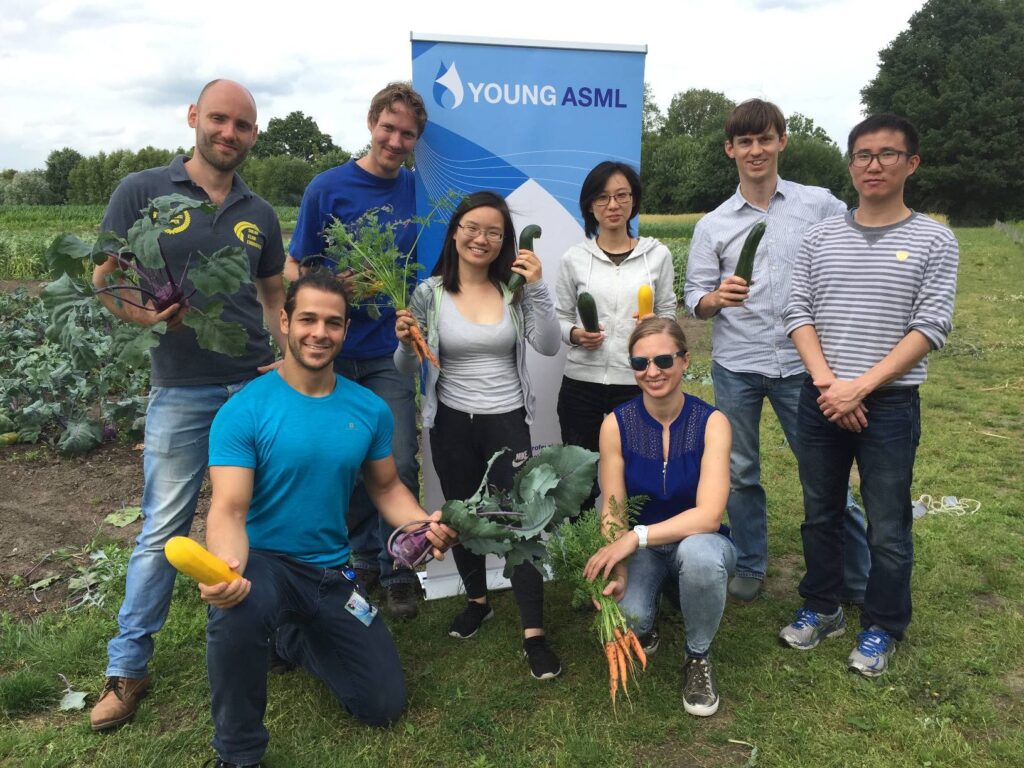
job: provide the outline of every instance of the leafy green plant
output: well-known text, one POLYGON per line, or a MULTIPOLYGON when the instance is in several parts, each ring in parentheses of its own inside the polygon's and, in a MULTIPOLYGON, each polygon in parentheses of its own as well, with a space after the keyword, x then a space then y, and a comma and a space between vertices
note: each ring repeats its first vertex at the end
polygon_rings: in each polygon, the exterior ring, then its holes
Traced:
MULTIPOLYGON (((248 256, 240 246, 225 247, 208 256, 195 253, 178 275, 174 274, 163 256, 159 240, 175 220, 193 209, 212 214, 216 209, 209 203, 174 194, 155 198, 128 231, 126 239, 106 231, 91 246, 74 235, 62 235, 54 240, 45 256, 50 272, 56 279, 43 290, 43 300, 52 315, 47 336, 67 348, 83 368, 92 367, 98 360, 80 342, 80 330, 74 323, 73 310, 94 300, 94 294, 110 294, 119 302, 157 313, 175 304, 190 308, 182 320, 193 331, 201 348, 233 356, 244 354, 247 336, 241 324, 222 321, 223 301, 208 300, 201 310, 188 302, 198 292, 207 297, 234 294, 242 284, 250 282, 248 256), (103 265, 109 258, 117 261, 117 269, 109 276, 106 287, 94 289, 88 278, 90 262, 103 265)), ((125 324, 119 331, 118 340, 123 358, 140 365, 145 352, 159 343, 159 336, 168 330, 165 322, 145 327, 125 324)))
POLYGON ((30 443, 45 442, 67 454, 83 453, 120 433, 131 433, 140 430, 144 416, 148 383, 148 366, 133 365, 122 360, 116 345, 114 319, 95 301, 69 308, 67 320, 76 328, 77 345, 70 350, 49 340, 47 332, 52 320, 39 298, 29 296, 23 288, 0 296, 0 433, 15 433, 18 442, 30 443))
MULTIPOLYGON (((505 494, 489 486, 487 479, 490 469, 504 451, 500 451, 491 458, 484 476, 475 494, 467 500, 448 500, 441 509, 441 521, 459 532, 459 544, 477 555, 495 554, 505 559, 505 577, 510 576, 515 566, 524 562, 543 562, 547 557, 547 550, 540 538, 542 533, 551 531, 563 521, 576 514, 591 491, 596 473, 597 454, 577 446, 557 445, 544 448, 524 464, 516 474, 511 491, 505 494)), ((424 537, 428 526, 417 521, 396 531, 388 542, 389 550, 396 561, 411 567, 420 563, 430 546, 424 537)))

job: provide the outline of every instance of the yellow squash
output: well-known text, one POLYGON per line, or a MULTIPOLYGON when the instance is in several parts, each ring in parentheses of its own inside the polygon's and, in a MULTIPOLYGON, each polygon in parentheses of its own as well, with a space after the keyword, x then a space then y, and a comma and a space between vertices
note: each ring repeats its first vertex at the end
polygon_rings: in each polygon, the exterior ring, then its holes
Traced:
POLYGON ((192 539, 181 535, 170 539, 164 546, 165 555, 168 561, 179 571, 208 586, 241 578, 239 574, 229 568, 225 562, 212 554, 192 539))

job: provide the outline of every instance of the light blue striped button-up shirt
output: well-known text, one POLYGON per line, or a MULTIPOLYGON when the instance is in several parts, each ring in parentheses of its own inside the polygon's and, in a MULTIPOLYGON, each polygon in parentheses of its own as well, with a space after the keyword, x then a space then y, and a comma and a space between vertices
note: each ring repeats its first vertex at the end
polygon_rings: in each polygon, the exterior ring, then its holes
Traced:
POLYGON ((722 280, 734 274, 744 239, 755 223, 765 220, 768 225, 755 257, 749 296, 742 307, 725 308, 715 316, 712 340, 714 360, 730 371, 759 374, 774 378, 793 375, 805 370, 800 357, 785 331, 781 315, 789 299, 792 270, 805 231, 813 224, 846 211, 846 205, 824 188, 806 186, 780 179, 766 211, 752 205, 738 191, 716 209, 700 219, 695 229, 689 252, 684 292, 684 305, 692 316, 701 298, 717 289, 722 280))

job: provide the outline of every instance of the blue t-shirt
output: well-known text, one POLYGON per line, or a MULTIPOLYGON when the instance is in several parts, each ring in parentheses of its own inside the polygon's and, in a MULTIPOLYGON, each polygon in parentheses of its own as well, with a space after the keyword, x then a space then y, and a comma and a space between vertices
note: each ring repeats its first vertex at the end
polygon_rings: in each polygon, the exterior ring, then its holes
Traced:
POLYGON ((639 516, 639 523, 650 525, 666 520, 696 505, 696 495, 705 441, 705 430, 708 418, 717 409, 698 398, 686 394, 683 409, 670 427, 668 461, 664 460, 662 425, 645 410, 642 394, 613 410, 618 423, 623 457, 627 496, 647 495, 648 500, 639 516))
POLYGON ((364 461, 384 459, 391 454, 393 419, 387 404, 367 389, 337 375, 335 389, 330 395, 318 398, 302 395, 273 371, 253 381, 224 404, 215 417, 210 434, 209 465, 245 467, 255 469, 253 494, 246 520, 250 547, 281 553, 319 566, 332 567, 347 561, 350 553, 346 517, 351 494, 364 461))
MULTIPOLYGON (((396 230, 396 245, 404 253, 411 253, 417 235, 417 226, 412 220, 415 215, 415 184, 413 174, 403 167, 395 179, 382 178, 365 171, 353 160, 319 174, 310 182, 303 195, 294 232, 289 247, 290 256, 300 261, 305 257, 323 253, 327 244, 322 234, 335 218, 347 224, 353 223, 369 210, 389 207, 391 211, 377 210, 377 218, 380 223, 409 222, 396 230)), ((392 355, 397 346, 394 309, 380 306, 380 317, 374 320, 365 307, 353 306, 350 311, 351 323, 339 358, 361 360, 392 355)))

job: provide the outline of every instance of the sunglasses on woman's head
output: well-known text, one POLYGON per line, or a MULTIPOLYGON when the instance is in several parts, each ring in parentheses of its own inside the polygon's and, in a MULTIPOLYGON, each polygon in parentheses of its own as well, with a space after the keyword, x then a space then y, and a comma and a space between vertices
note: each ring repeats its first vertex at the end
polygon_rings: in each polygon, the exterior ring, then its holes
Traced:
POLYGON ((657 355, 651 358, 635 356, 629 357, 629 364, 634 371, 641 372, 646 370, 652 361, 660 370, 666 370, 672 367, 676 357, 682 357, 687 353, 683 352, 679 352, 672 354, 665 354, 657 355))

